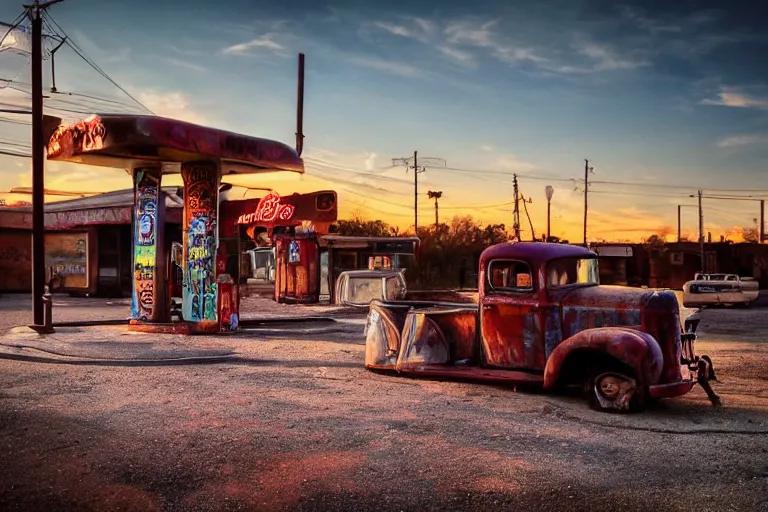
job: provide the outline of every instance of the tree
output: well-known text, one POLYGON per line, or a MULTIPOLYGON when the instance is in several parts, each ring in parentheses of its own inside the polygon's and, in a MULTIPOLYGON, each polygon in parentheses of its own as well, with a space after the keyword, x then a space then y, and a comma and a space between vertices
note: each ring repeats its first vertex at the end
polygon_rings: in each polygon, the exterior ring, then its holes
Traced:
POLYGON ((759 230, 757 226, 750 226, 741 228, 741 236, 744 241, 750 243, 760 243, 760 235, 759 230))
POLYGON ((363 219, 359 212, 354 212, 351 219, 338 221, 338 234, 346 236, 367 236, 374 237, 397 236, 399 229, 390 227, 386 222, 380 220, 368 221, 363 219))

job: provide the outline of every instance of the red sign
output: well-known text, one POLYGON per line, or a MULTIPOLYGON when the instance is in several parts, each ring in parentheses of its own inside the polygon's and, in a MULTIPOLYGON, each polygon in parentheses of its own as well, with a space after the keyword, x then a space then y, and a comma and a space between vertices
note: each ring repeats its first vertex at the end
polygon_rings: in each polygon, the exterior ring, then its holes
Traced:
POLYGON ((276 220, 291 220, 295 211, 295 206, 287 204, 281 204, 281 198, 276 192, 272 192, 259 201, 255 212, 241 215, 238 219, 237 224, 250 224, 262 222, 273 222, 276 220))

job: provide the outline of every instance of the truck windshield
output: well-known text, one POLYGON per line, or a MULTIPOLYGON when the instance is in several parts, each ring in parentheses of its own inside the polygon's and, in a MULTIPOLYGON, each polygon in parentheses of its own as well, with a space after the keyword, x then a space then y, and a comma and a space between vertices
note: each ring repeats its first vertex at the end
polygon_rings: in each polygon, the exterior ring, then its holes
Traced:
POLYGON ((547 287, 553 288, 576 285, 595 285, 599 284, 599 279, 598 262, 596 258, 561 258, 549 262, 547 266, 547 287))

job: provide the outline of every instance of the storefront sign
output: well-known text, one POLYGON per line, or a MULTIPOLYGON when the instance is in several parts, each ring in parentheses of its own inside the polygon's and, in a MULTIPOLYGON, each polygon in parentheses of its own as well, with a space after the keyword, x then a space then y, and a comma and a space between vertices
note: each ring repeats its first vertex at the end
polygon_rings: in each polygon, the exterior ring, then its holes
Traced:
POLYGON ((239 217, 237 223, 240 224, 251 224, 263 222, 273 222, 277 220, 287 221, 293 217, 295 210, 295 206, 287 204, 282 204, 280 196, 276 192, 272 192, 260 200, 256 209, 253 213, 244 214, 239 217))

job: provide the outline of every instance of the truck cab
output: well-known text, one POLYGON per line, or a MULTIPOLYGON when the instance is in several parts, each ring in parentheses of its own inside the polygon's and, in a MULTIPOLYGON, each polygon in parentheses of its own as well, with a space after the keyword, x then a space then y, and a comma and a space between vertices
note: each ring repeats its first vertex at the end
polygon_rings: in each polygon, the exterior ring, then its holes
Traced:
POLYGON ((494 245, 480 255, 478 291, 476 303, 468 303, 465 295, 452 302, 444 292, 434 294, 435 300, 423 292, 419 301, 375 301, 371 303, 366 334, 366 366, 371 369, 392 370, 397 372, 539 385, 548 390, 557 390, 572 385, 583 386, 593 407, 602 410, 641 410, 649 399, 677 396, 686 393, 699 381, 713 401, 717 398, 707 382, 714 374, 709 358, 696 356, 694 352, 695 331, 691 322, 683 329, 678 301, 673 292, 599 285, 598 255, 582 247, 559 244, 517 242, 494 245))

